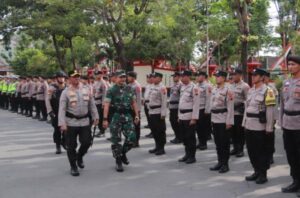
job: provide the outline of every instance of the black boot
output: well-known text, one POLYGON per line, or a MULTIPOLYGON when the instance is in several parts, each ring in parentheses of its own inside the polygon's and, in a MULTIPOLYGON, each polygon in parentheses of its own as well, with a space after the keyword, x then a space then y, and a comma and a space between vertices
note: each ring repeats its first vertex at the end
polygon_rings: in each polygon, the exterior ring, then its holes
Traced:
POLYGON ((230 151, 230 155, 236 155, 238 153, 237 149, 234 148, 234 149, 230 151))
POLYGON ((187 164, 191 164, 196 162, 195 153, 196 155, 196 150, 192 149, 189 149, 188 152, 189 153, 188 158, 185 162, 187 164))
POLYGON ((128 165, 130 163, 127 157, 125 152, 123 152, 122 154, 121 161, 124 163, 122 164, 128 165))
POLYGON ((300 188, 300 184, 299 180, 295 179, 294 178, 292 184, 288 185, 288 186, 281 189, 282 192, 285 193, 292 193, 297 192, 300 188))
POLYGON ((62 152, 61 153, 61 148, 60 144, 56 144, 56 154, 61 154, 62 152))
POLYGON ((256 180, 256 184, 263 184, 267 182, 268 181, 266 172, 262 172, 261 174, 260 172, 256 180))
POLYGON ((218 162, 216 165, 210 168, 211 171, 219 171, 222 166, 222 164, 218 162))
POLYGON ((157 152, 158 148, 157 144, 155 147, 155 148, 149 150, 150 155, 151 154, 155 154, 157 152))
POLYGON ((248 181, 255 181, 258 177, 259 176, 258 172, 255 171, 252 175, 248 176, 245 177, 245 180, 248 181))
POLYGON ((169 141, 171 142, 169 143, 178 144, 182 143, 182 141, 176 138, 175 138, 169 141))
POLYGON ((161 155, 164 155, 165 153, 165 151, 163 147, 158 149, 157 149, 155 153, 155 155, 159 155, 157 156, 161 155))
POLYGON ((205 144, 201 143, 200 145, 200 142, 197 146, 198 149, 201 150, 207 150, 207 144, 205 144))
POLYGON ((83 160, 83 156, 79 155, 77 155, 77 164, 79 168, 83 169, 85 166, 83 160))
POLYGON ((151 133, 148 134, 144 137, 149 138, 153 138, 153 134, 151 133))
POLYGON ((220 173, 225 173, 229 171, 230 170, 228 164, 224 164, 220 167, 219 172, 220 173))
POLYGON ((122 164, 122 162, 121 158, 117 158, 116 161, 116 167, 115 168, 117 172, 123 172, 124 170, 122 164))
POLYGON ((70 174, 73 176, 79 176, 80 174, 76 165, 72 165, 74 166, 71 166, 70 174))

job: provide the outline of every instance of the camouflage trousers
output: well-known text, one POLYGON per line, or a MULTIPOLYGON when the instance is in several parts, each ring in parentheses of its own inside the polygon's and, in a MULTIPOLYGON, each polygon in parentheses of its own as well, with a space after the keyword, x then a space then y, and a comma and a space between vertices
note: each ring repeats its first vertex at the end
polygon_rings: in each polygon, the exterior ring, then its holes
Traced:
POLYGON ((111 145, 113 156, 114 158, 118 158, 122 156, 123 153, 127 153, 132 147, 136 140, 135 128, 134 125, 132 117, 130 114, 131 113, 125 114, 114 113, 112 120, 110 124, 110 128, 112 147, 111 145), (121 146, 122 137, 122 133, 125 138, 124 144, 122 145, 121 146))

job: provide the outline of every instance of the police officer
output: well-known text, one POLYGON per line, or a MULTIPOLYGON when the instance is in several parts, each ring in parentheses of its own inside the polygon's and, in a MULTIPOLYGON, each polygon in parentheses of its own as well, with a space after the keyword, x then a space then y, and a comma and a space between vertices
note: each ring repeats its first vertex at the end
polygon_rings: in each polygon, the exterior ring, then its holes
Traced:
POLYGON ((233 149, 230 153, 230 155, 234 155, 237 157, 243 157, 244 155, 244 148, 245 140, 244 129, 242 126, 243 117, 245 108, 245 102, 247 98, 247 94, 250 88, 249 85, 242 80, 242 70, 241 70, 237 68, 232 71, 232 81, 233 81, 229 86, 232 91, 233 91, 234 95, 234 124, 231 130, 231 134, 233 145, 233 149))
POLYGON ((287 57, 288 65, 288 69, 291 74, 291 78, 284 81, 283 86, 281 97, 280 108, 280 112, 279 123, 283 130, 283 135, 284 147, 286 152, 287 158, 290 168, 290 174, 293 180, 292 184, 286 187, 282 188, 282 192, 286 193, 295 192, 300 189, 300 56, 293 56, 295 55, 287 57))
POLYGON ((106 83, 103 79, 103 75, 102 71, 96 71, 95 73, 96 79, 93 85, 93 92, 96 106, 98 111, 99 117, 99 125, 98 123, 99 132, 94 136, 99 137, 100 137, 105 134, 105 130, 102 125, 103 121, 103 109, 104 101, 106 94, 108 88, 106 83))
POLYGON ((26 92, 25 97, 26 101, 25 105, 26 109, 26 117, 32 117, 33 113, 33 99, 32 101, 33 92, 32 90, 33 86, 32 77, 30 76, 28 76, 27 79, 26 87, 25 88, 26 92))
POLYGON ((99 117, 92 93, 88 88, 82 85, 79 81, 80 74, 76 71, 72 71, 69 75, 69 81, 70 85, 63 91, 60 98, 58 122, 61 130, 65 133, 66 137, 67 152, 69 161, 71 168, 71 176, 79 176, 79 174, 77 166, 82 169, 84 168, 83 156, 86 154, 91 144, 91 131, 90 124, 89 115, 91 115, 93 121, 93 125, 97 127, 99 117), (77 145, 77 137, 79 136, 80 147, 78 151, 76 151, 77 145))
POLYGON ((258 184, 263 184, 268 181, 267 176, 267 171, 270 165, 269 162, 269 156, 266 142, 268 133, 272 133, 274 129, 274 116, 275 96, 273 90, 267 87, 264 83, 264 76, 266 75, 266 71, 262 69, 258 68, 252 72, 252 79, 253 87, 249 90, 246 102, 245 109, 243 124, 245 130, 246 144, 250 161, 254 169, 254 173, 252 175, 245 177, 246 181, 254 181, 258 184))
POLYGON ((149 114, 150 128, 153 134, 153 136, 155 143, 155 148, 149 150, 149 153, 157 155, 161 155, 165 154, 165 149, 164 149, 166 142, 166 124, 165 119, 167 111, 167 90, 165 86, 163 85, 162 80, 163 76, 160 72, 156 72, 152 75, 154 75, 153 85, 151 88, 149 98, 149 114))
POLYGON ((196 156, 196 125, 199 115, 200 100, 199 91, 198 87, 191 81, 192 71, 184 70, 181 75, 181 79, 182 83, 180 91, 180 95, 178 115, 179 121, 179 128, 185 149, 185 155, 179 159, 179 162, 184 162, 187 164, 195 163, 196 159, 195 154, 196 156))
POLYGON ((117 172, 122 172, 124 171, 122 163, 128 165, 129 163, 126 153, 131 149, 136 141, 136 135, 135 131, 134 122, 136 125, 139 121, 139 114, 135 94, 130 86, 126 85, 126 75, 124 71, 118 71, 115 73, 116 77, 116 84, 111 87, 108 91, 106 96, 104 105, 103 122, 103 127, 105 128, 110 127, 112 145, 111 146, 113 156, 116 160, 116 168, 115 168, 117 172), (108 117, 110 109, 110 105, 113 105, 113 113, 111 122, 109 123, 108 117), (123 145, 120 145, 122 132, 124 134, 125 140, 123 145), (135 118, 132 117, 132 108, 135 113, 135 118))
POLYGON ((199 71, 197 74, 197 84, 199 91, 200 99, 199 118, 197 122, 197 126, 196 129, 199 143, 197 147, 201 150, 206 150, 207 148, 207 141, 211 135, 211 123, 210 106, 212 87, 207 80, 208 75, 204 72, 199 71))
POLYGON ((223 71, 218 71, 214 74, 216 78, 216 87, 212 90, 211 105, 211 119, 216 147, 218 159, 218 163, 214 166, 209 169, 212 171, 219 171, 219 173, 225 173, 229 171, 228 163, 230 155, 230 135, 228 130, 234 125, 234 99, 233 93, 226 85, 225 87, 225 82, 227 77, 227 73, 223 71))
POLYGON ((48 85, 44 78, 45 77, 40 76, 38 80, 37 87, 37 96, 36 94, 37 110, 38 108, 42 116, 41 118, 38 113, 37 112, 37 117, 40 117, 39 120, 40 121, 47 121, 47 117, 46 100, 45 102, 47 95, 48 85))
POLYGON ((66 88, 65 79, 67 76, 64 71, 60 71, 56 73, 55 78, 56 76, 56 81, 54 81, 50 84, 49 85, 46 90, 47 94, 45 100, 46 104, 47 112, 51 119, 51 123, 53 128, 54 128, 53 136, 53 140, 56 146, 56 154, 61 154, 61 145, 65 146, 65 139, 63 135, 60 130, 60 127, 58 126, 58 122, 59 104, 60 98, 63 91, 66 88))
POLYGON ((149 125, 150 121, 149 110, 149 98, 151 90, 151 88, 153 85, 154 78, 154 74, 152 73, 147 75, 147 85, 145 86, 144 101, 144 109, 147 119, 147 121, 148 125, 144 127, 146 128, 150 128, 150 133, 146 135, 144 136, 148 138, 153 138, 153 134, 149 125))
POLYGON ((179 129, 178 116, 178 110, 180 95, 180 89, 182 84, 180 80, 180 72, 176 72, 172 75, 173 79, 173 83, 171 87, 170 88, 170 97, 169 101, 170 117, 169 116, 170 123, 175 135, 175 138, 170 141, 171 143, 176 144, 182 143, 182 139, 181 134, 179 129))

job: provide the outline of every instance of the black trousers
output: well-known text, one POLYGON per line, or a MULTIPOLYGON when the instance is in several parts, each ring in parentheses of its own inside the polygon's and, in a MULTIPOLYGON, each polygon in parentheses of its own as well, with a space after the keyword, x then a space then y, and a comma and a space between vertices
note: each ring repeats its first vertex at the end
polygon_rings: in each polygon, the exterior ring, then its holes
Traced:
POLYGON ((37 100, 38 108, 41 113, 43 118, 46 119, 47 119, 47 112, 46 105, 44 100, 37 100))
POLYGON ((245 150, 244 149, 245 139, 245 134, 243 126, 242 128, 243 115, 234 115, 234 124, 232 128, 230 129, 231 133, 231 136, 233 144, 234 150, 241 151, 245 150))
POLYGON ((178 116, 178 109, 170 109, 170 113, 169 118, 170 123, 175 135, 175 138, 182 141, 183 138, 182 138, 179 127, 178 116))
POLYGON ((99 122, 98 127, 100 131, 101 134, 104 134, 105 132, 105 130, 102 125, 103 123, 103 111, 102 104, 98 104, 96 105, 99 116, 99 122))
POLYGON ((60 128, 58 125, 58 117, 57 114, 55 118, 51 118, 51 122, 54 129, 53 136, 53 141, 56 145, 57 144, 61 145, 65 143, 65 139, 64 134, 61 133, 60 128))
MULTIPOLYGON (((134 124, 136 136, 136 142, 134 143, 139 144, 140 136, 141 132, 140 125, 141 127, 141 122, 140 121, 136 124, 135 122, 134 124)), ((135 114, 133 110, 131 113, 133 120, 135 118, 135 114)), ((140 111, 139 113, 139 117, 141 120, 140 111)))
POLYGON ((9 107, 9 101, 7 93, 2 93, 3 107, 4 109, 8 109, 9 107))
POLYGON ((16 97, 15 104, 15 111, 18 112, 18 111, 21 106, 21 94, 22 93, 18 92, 16 97))
POLYGON ((211 119, 210 114, 205 114, 205 109, 201 109, 199 112, 199 119, 197 121, 197 125, 196 129, 199 143, 201 145, 207 145, 207 139, 208 141, 210 134, 211 136, 211 119))
POLYGON ((274 152, 275 154, 275 132, 271 132, 273 133, 267 133, 266 136, 266 145, 268 153, 268 154, 270 161, 273 157, 274 152))
POLYGON ((185 151, 187 156, 193 158, 195 158, 196 150, 196 134, 195 129, 196 125, 190 125, 190 120, 179 120, 179 127, 180 131, 184 146, 185 146, 185 151))
POLYGON ((160 114, 150 114, 149 117, 150 125, 149 125, 151 130, 153 134, 153 136, 156 146, 157 149, 163 149, 166 143, 166 124, 165 120, 162 120, 160 114))
POLYGON ((32 116, 33 110, 33 102, 32 98, 26 98, 25 100, 25 104, 26 114, 30 114, 28 115, 32 116))
POLYGON ((228 163, 230 155, 230 133, 227 129, 226 131, 226 124, 224 123, 212 123, 213 129, 214 140, 215 142, 218 160, 219 163, 223 165, 228 165, 228 163))
POLYGON ((76 165, 77 155, 81 157, 83 157, 87 152, 91 144, 91 140, 92 138, 91 134, 91 130, 90 126, 78 127, 74 127, 68 126, 68 128, 66 134, 66 139, 67 153, 68 157, 71 167, 77 166, 76 165), (80 147, 77 153, 77 150, 76 152, 77 147, 77 137, 79 137, 80 147))
POLYGON ((296 179, 300 180, 300 130, 291 130, 283 129, 283 133, 284 147, 286 152, 287 158, 290 168, 290 175, 295 179, 296 179))
POLYGON ((147 121, 148 126, 149 124, 150 121, 149 120, 149 110, 147 106, 147 103, 144 104, 144 109, 147 121))
POLYGON ((246 143, 249 157, 251 163, 255 171, 259 173, 266 173, 270 166, 269 160, 269 156, 267 148, 266 139, 267 141, 267 135, 265 131, 256 131, 248 130, 249 129, 245 130, 246 143))

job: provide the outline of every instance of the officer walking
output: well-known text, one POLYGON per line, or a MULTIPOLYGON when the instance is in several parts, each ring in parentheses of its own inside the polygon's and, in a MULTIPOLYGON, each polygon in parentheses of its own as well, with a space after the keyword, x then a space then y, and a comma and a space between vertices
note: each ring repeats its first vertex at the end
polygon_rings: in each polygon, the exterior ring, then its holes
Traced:
POLYGON ((179 129, 178 114, 178 110, 180 95, 180 91, 182 83, 181 84, 180 77, 180 73, 178 72, 176 72, 172 75, 173 79, 173 83, 171 87, 170 88, 170 97, 169 101, 170 117, 169 116, 170 123, 175 135, 175 138, 169 142, 176 144, 182 143, 182 139, 181 134, 179 129))
MULTIPOLYGON (((293 180, 292 184, 286 187, 282 188, 282 192, 286 193, 297 192, 300 188, 300 56, 290 56, 287 58, 288 64, 288 69, 291 74, 291 78, 286 80, 283 84, 282 94, 281 95, 280 110, 279 123, 283 130, 283 135, 284 147, 286 152, 287 158, 290 168, 290 174, 293 180)), ((300 192, 298 196, 300 198, 300 192)))
POLYGON ((135 96, 135 94, 130 86, 126 85, 126 75, 124 71, 118 71, 114 74, 117 76, 116 80, 116 84, 111 87, 108 91, 105 99, 103 117, 103 127, 105 128, 110 127, 112 145, 111 146, 113 156, 116 160, 116 168, 115 168, 117 172, 122 172, 124 171, 122 163, 128 165, 129 163, 126 154, 133 146, 136 141, 136 135, 134 126, 134 122, 136 125, 139 121, 139 114, 135 96), (108 117, 111 104, 114 107, 113 112, 112 119, 110 123, 108 121, 108 117), (125 138, 124 145, 120 145, 122 133, 125 138), (135 118, 132 117, 132 108, 135 113, 135 118))
POLYGON ((166 124, 165 119, 167 111, 167 90, 166 88, 162 83, 163 74, 156 72, 152 75, 154 76, 153 85, 151 88, 149 98, 149 114, 150 128, 153 134, 153 136, 155 143, 155 148, 149 150, 149 153, 157 155, 164 155, 165 153, 165 149, 164 149, 166 142, 166 124))
POLYGON ((269 156, 266 142, 268 133, 272 133, 274 129, 274 107, 276 102, 275 97, 273 90, 266 86, 263 81, 266 74, 265 70, 258 68, 253 71, 252 75, 252 79, 253 87, 249 90, 246 102, 245 109, 243 124, 245 128, 245 132, 246 142, 249 158, 255 172, 251 175, 246 177, 246 181, 254 181, 258 184, 263 184, 268 181, 267 176, 267 171, 270 167, 269 160, 269 156))
POLYGON ((80 74, 75 71, 71 71, 69 75, 69 81, 70 85, 63 91, 60 98, 58 122, 61 130, 65 133, 66 139, 67 152, 69 161, 71 168, 71 176, 79 176, 78 167, 82 169, 84 168, 83 156, 86 154, 91 144, 91 132, 89 116, 91 115, 93 121, 93 125, 97 127, 99 117, 95 103, 92 94, 88 88, 80 84, 79 80, 80 74), (77 137, 79 136, 80 147, 78 151, 76 151, 77 145, 77 137))
POLYGON ((233 91, 234 95, 234 124, 231 130, 231 134, 233 145, 233 149, 230 153, 230 155, 234 155, 237 157, 243 157, 244 155, 244 150, 245 138, 244 129, 242 126, 243 117, 245 108, 245 100, 246 102, 248 92, 250 88, 249 85, 242 80, 242 70, 238 69, 234 69, 231 74, 232 74, 233 82, 229 86, 232 91, 233 91))
POLYGON ((192 72, 186 70, 181 73, 181 79, 182 83, 180 91, 180 95, 178 115, 179 121, 179 128, 185 149, 185 154, 178 162, 184 162, 187 164, 191 164, 196 162, 196 156, 195 158, 196 152, 196 124, 199 117, 200 100, 200 96, 198 87, 191 81, 192 72))
POLYGON ((218 163, 214 166, 209 169, 212 171, 217 171, 220 173, 225 173, 229 171, 228 163, 230 155, 230 135, 228 130, 234 125, 234 98, 233 94, 229 88, 225 86, 225 82, 227 77, 227 73, 223 71, 217 71, 215 74, 216 78, 216 82, 217 86, 213 89, 212 93, 211 104, 211 119, 216 147, 218 159, 218 163))

